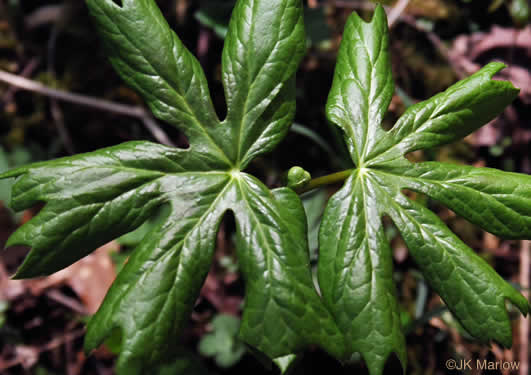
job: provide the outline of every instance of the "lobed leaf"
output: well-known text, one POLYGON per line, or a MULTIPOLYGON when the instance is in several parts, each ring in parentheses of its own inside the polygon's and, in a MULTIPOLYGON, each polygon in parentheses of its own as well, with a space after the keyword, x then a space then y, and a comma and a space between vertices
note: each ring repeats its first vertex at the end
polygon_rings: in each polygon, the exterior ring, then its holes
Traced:
POLYGON ((48 162, 35 163, 3 174, 1 178, 20 176, 13 188, 11 206, 16 210, 23 210, 41 202, 48 203, 39 214, 17 230, 10 238, 6 246, 27 245, 32 247, 32 251, 18 271, 16 277, 25 278, 46 275, 57 271, 71 264, 107 242, 134 229, 144 222, 164 200, 171 186, 165 173, 182 173, 179 177, 185 180, 190 179, 178 159, 181 151, 148 142, 131 142, 88 154, 84 154, 48 162))
POLYGON ((211 263, 219 224, 227 210, 233 211, 237 222, 238 254, 246 282, 247 296, 240 333, 245 341, 273 359, 290 355, 310 345, 318 345, 342 359, 344 347, 343 336, 315 290, 310 272, 306 224, 303 208, 297 195, 288 189, 271 191, 241 170, 256 156, 273 148, 286 132, 294 113, 294 73, 304 51, 304 32, 301 1, 297 0, 240 0, 236 7, 224 51, 223 73, 229 111, 227 119, 220 123, 212 107, 205 78, 199 64, 170 29, 153 0, 123 0, 121 7, 112 0, 86 0, 104 39, 114 67, 131 86, 140 92, 156 116, 182 129, 190 139, 190 150, 180 150, 143 142, 133 142, 82 155, 32 165, 3 174, 0 178, 18 177, 13 198, 14 207, 21 210, 42 201, 46 205, 34 219, 20 228, 8 242, 30 245, 32 250, 16 276, 29 277, 54 272, 72 263, 106 242, 134 230, 164 206, 166 218, 144 237, 118 276, 97 313, 88 324, 85 347, 88 352, 117 331, 121 333, 123 349, 116 365, 119 374, 142 374, 177 351, 175 338, 186 323, 211 263))
POLYGON ((380 374, 389 355, 395 352, 405 368, 407 359, 405 341, 401 328, 400 314, 393 282, 392 255, 380 217, 379 203, 375 200, 374 187, 365 183, 362 176, 354 174, 347 181, 344 187, 331 198, 326 209, 320 231, 319 284, 325 303, 334 315, 341 330, 345 335, 348 354, 359 352, 367 364, 371 374, 380 374))
POLYGON ((390 59, 388 47, 389 41, 386 15, 382 7, 377 7, 371 22, 366 24, 355 12, 350 16, 346 24, 335 70, 333 84, 328 99, 326 109, 328 119, 342 128, 345 133, 352 159, 356 165, 360 165, 377 140, 382 136, 384 132, 380 125, 390 103, 394 90, 394 84, 391 72, 390 59))
POLYGON ((246 285, 246 299, 239 336, 286 369, 295 352, 316 344, 343 361, 360 352, 372 375, 382 374, 387 357, 395 352, 405 368, 406 352, 392 277, 392 259, 381 218, 387 214, 394 220, 425 277, 471 334, 483 341, 495 340, 510 346, 511 332, 504 301, 512 301, 525 315, 529 303, 445 226, 435 214, 400 194, 403 187, 426 193, 475 223, 496 234, 513 238, 530 237, 531 195, 530 177, 492 170, 432 163, 411 164, 402 156, 408 152, 458 140, 498 114, 518 93, 509 83, 491 80, 502 65, 495 63, 431 99, 409 109, 390 132, 382 130, 381 123, 393 92, 388 48, 387 19, 380 6, 369 24, 354 14, 348 20, 327 108, 328 118, 343 129, 356 167, 342 189, 329 201, 320 230, 319 280, 324 304, 314 288, 309 263, 306 217, 300 201, 293 191, 284 188, 271 191, 253 177, 241 172, 255 156, 271 150, 284 136, 295 112, 294 73, 305 49, 301 0, 239 0, 234 11, 223 54, 223 78, 228 108, 227 118, 220 123, 212 107, 204 74, 197 61, 168 26, 153 0, 122 0, 121 7, 112 0, 86 0, 104 38, 114 67, 130 85, 140 92, 156 116, 182 129, 190 139, 190 150, 180 150, 143 142, 132 142, 91 153, 32 165, 1 174, 0 178, 19 177, 13 189, 13 206, 20 210, 44 201, 43 210, 14 234, 7 245, 26 244, 33 248, 16 276, 29 277, 51 273, 78 260, 97 247, 140 226, 162 206, 169 207, 166 218, 142 240, 112 286, 100 310, 89 323, 85 347, 91 350, 119 329, 124 345, 116 367, 119 374, 143 374, 176 351, 174 337, 183 328, 211 264, 218 225, 227 211, 233 211, 236 220, 237 251, 246 285))
POLYGON ((242 169, 257 155, 272 150, 285 135, 291 123, 295 109, 295 86, 294 75, 305 50, 305 36, 302 3, 298 0, 250 0, 238 2, 234 9, 224 47, 222 61, 223 80, 228 109, 227 117, 225 123, 230 124, 230 138, 233 142, 229 151, 238 166, 242 169))
POLYGON ((185 326, 211 264, 218 227, 226 207, 222 202, 230 185, 230 178, 225 174, 215 174, 210 172, 208 176, 191 176, 187 179, 172 178, 168 181, 175 189, 171 194, 169 203, 171 210, 165 222, 148 234, 135 250, 113 284, 98 312, 89 322, 85 342, 85 350, 89 351, 96 348, 114 329, 120 329, 123 337, 122 351, 116 366, 119 374, 142 374, 149 366, 164 357, 177 343, 176 337, 185 326))
POLYGON ((498 236, 506 238, 531 238, 531 176, 519 173, 506 172, 490 168, 479 168, 435 162, 425 162, 412 164, 408 163, 407 167, 401 168, 390 168, 386 170, 402 187, 426 194, 432 198, 438 200, 461 216, 484 229, 498 236))
POLYGON ((102 37, 107 53, 114 68, 130 86, 140 93, 156 117, 176 126, 186 134, 194 151, 210 169, 228 167, 231 163, 222 147, 225 135, 219 125, 219 121, 212 105, 207 82, 200 64, 182 43, 175 33, 171 30, 156 4, 153 0, 122 0, 122 7, 111 0, 85 0, 98 30, 102 37))
POLYGON ((438 146, 456 141, 468 135, 499 115, 518 95, 519 91, 509 82, 492 80, 493 76, 506 66, 501 63, 494 62, 489 64, 473 75, 455 84, 445 91, 425 101, 412 106, 403 114, 393 128, 383 137, 378 139, 374 148, 368 156, 369 161, 368 165, 376 165, 391 161, 409 152, 438 146))
POLYGON ((250 176, 245 175, 238 182, 238 190, 234 192, 234 200, 239 206, 234 210, 238 229, 237 244, 241 270, 246 282, 246 299, 240 334, 244 340, 270 357, 275 358, 299 351, 309 343, 320 346, 338 358, 343 358, 344 348, 343 337, 329 312, 322 304, 313 286, 310 266, 306 222, 303 206, 295 193, 287 188, 268 191, 261 183, 250 176))
POLYGON ((403 157, 406 153, 455 141, 467 135, 500 113, 519 93, 510 83, 491 80, 504 64, 492 63, 475 74, 429 100, 410 107, 389 132, 383 131, 380 125, 391 96, 393 87, 387 52, 387 22, 382 8, 378 7, 371 23, 365 23, 356 15, 351 16, 346 26, 334 79, 327 106, 328 118, 344 130, 356 168, 340 191, 331 198, 326 209, 320 233, 319 282, 326 306, 331 310, 347 340, 347 354, 360 352, 372 375, 382 374, 385 362, 391 352, 396 353, 405 369, 404 342, 392 280, 392 259, 388 242, 384 235, 381 217, 387 215, 391 217, 428 282, 442 298, 468 332, 483 342, 497 341, 509 347, 511 343, 511 326, 504 302, 512 301, 524 315, 530 310, 527 300, 449 230, 433 212, 401 195, 403 187, 423 193, 439 201, 474 223, 495 234, 511 238, 531 238, 531 176, 482 168, 473 168, 432 162, 412 164, 403 157))
POLYGON ((374 186, 386 186, 379 191, 380 199, 386 200, 385 211, 391 216, 408 247, 412 256, 430 285, 441 297, 466 330, 478 340, 485 343, 495 340, 507 347, 512 345, 511 327, 505 304, 506 300, 513 302, 524 315, 529 311, 528 301, 455 235, 446 226, 433 212, 400 194, 397 185, 392 181, 393 177, 374 174, 374 186), (390 188, 394 184, 395 189, 390 188))

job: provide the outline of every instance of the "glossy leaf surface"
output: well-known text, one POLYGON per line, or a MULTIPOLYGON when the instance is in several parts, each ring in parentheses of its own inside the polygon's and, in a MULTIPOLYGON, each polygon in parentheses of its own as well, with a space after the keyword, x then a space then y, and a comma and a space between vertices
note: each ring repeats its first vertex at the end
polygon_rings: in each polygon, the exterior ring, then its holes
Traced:
POLYGON ((35 218, 20 228, 11 238, 8 245, 25 244, 33 248, 16 277, 30 277, 49 274, 69 265, 108 241, 134 230, 149 218, 163 211, 167 216, 144 237, 118 276, 97 313, 88 324, 85 347, 91 351, 117 330, 121 333, 123 349, 116 365, 120 374, 144 374, 155 364, 173 355, 178 333, 186 323, 211 264, 219 225, 226 211, 233 211, 237 224, 238 254, 247 294, 240 331, 242 339, 272 359, 289 355, 310 345, 318 345, 339 358, 343 356, 343 339, 331 315, 315 291, 310 270, 305 218, 302 204, 294 192, 286 188, 272 191, 242 169, 255 157, 274 148, 287 131, 294 113, 294 74, 304 51, 305 40, 301 0, 240 0, 236 6, 223 53, 223 74, 228 105, 228 117, 221 122, 213 110, 205 77, 197 61, 169 27, 153 0, 122 0, 120 6, 114 0, 87 0, 89 9, 103 38, 113 65, 120 75, 143 96, 155 115, 184 131, 191 144, 186 151, 144 142, 132 142, 90 153, 32 165, 8 172, 0 177, 18 177, 13 190, 13 207, 23 209, 42 201, 46 205, 35 218))
MULTIPOLYGON (((531 177, 489 169, 434 163, 409 163, 403 154, 459 140, 496 116, 519 92, 508 83, 491 79, 503 65, 494 63, 431 99, 411 107, 388 133, 380 127, 394 90, 388 48, 387 20, 380 6, 369 24, 353 13, 347 24, 327 108, 328 118, 343 129, 355 168, 351 172, 343 188, 332 197, 322 219, 318 273, 322 300, 314 288, 309 262, 306 218, 299 197, 289 188, 270 190, 263 183, 243 171, 253 158, 273 149, 286 134, 295 110, 295 72, 304 52, 305 40, 301 0, 238 0, 233 14, 222 55, 222 76, 227 102, 227 118, 221 121, 213 109, 205 76, 198 62, 169 27, 153 0, 86 0, 116 70, 144 99, 157 117, 181 129, 189 137, 190 149, 182 150, 144 142, 132 142, 90 153, 31 165, 1 174, 0 178, 17 177, 12 196, 13 208, 22 209, 44 202, 44 209, 10 238, 8 245, 24 244, 33 247, 16 277, 31 277, 50 274, 78 260, 102 244, 136 229, 149 219, 163 214, 165 220, 156 221, 121 271, 101 307, 88 325, 85 347, 93 350, 110 335, 121 336, 123 349, 116 366, 119 374, 149 373, 153 366, 177 353, 177 334, 184 327, 212 261, 218 228, 225 214, 231 210, 235 216, 237 252, 247 292, 239 334, 248 345, 272 359, 284 371, 294 363, 296 353, 311 345, 319 346, 343 362, 360 352, 372 375, 381 374, 388 356, 394 352, 405 367, 406 351, 394 287, 391 249, 384 232, 382 216, 389 216, 396 224, 424 276, 471 335, 485 342, 495 340, 510 346, 511 332, 504 301, 510 301, 526 314, 529 303, 444 225, 434 213, 403 195, 401 189, 411 189, 436 199, 472 222, 497 235, 513 238, 531 238, 531 177)), ((291 176, 290 184, 294 189, 311 185, 305 171, 291 176)))
POLYGON ((525 314, 529 311, 528 301, 457 237, 434 213, 402 194, 402 188, 423 193, 439 201, 472 222, 497 235, 512 238, 531 238, 531 176, 489 169, 436 163, 411 163, 404 157, 406 153, 455 141, 467 135, 495 117, 517 96, 518 92, 510 83, 492 80, 493 75, 504 67, 500 63, 491 63, 477 73, 451 87, 446 91, 407 110, 390 131, 384 131, 380 125, 394 90, 388 50, 387 21, 383 9, 378 6, 371 22, 366 23, 355 13, 348 19, 340 50, 333 84, 327 104, 328 119, 343 129, 355 167, 342 189, 331 198, 325 211, 320 233, 319 281, 324 300, 346 337, 348 353, 360 352, 372 375, 382 374, 388 356, 394 352, 405 367, 406 353, 392 277, 392 254, 383 229, 382 216, 389 216, 394 222, 426 279, 469 333, 484 342, 495 340, 506 346, 511 346, 511 328, 505 302, 510 301, 525 314))

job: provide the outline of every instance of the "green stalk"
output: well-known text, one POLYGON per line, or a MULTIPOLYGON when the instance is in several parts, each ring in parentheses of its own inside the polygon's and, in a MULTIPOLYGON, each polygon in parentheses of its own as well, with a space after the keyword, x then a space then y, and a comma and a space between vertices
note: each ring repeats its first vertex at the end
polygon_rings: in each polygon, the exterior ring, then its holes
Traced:
POLYGON ((333 184, 344 181, 346 179, 353 173, 354 169, 349 169, 343 171, 320 177, 311 180, 305 185, 300 188, 295 190, 297 194, 302 194, 304 193, 320 187, 333 184))

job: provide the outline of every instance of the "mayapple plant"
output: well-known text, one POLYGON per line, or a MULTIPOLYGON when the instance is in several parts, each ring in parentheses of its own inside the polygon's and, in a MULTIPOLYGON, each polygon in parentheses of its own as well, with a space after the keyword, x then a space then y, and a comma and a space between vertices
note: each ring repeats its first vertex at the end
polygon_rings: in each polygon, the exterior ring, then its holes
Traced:
POLYGON ((481 342, 495 341, 511 346, 511 327, 505 304, 508 300, 527 315, 529 302, 456 236, 433 212, 402 194, 403 188, 426 194, 487 231, 506 238, 531 238, 531 177, 527 175, 434 162, 410 163, 404 154, 459 140, 498 115, 519 93, 510 83, 491 79, 504 65, 494 62, 440 94, 408 109, 389 132, 380 127, 394 91, 389 55, 387 21, 383 8, 378 6, 369 24, 353 13, 346 26, 326 111, 330 121, 342 128, 355 169, 339 173, 346 182, 327 204, 321 228, 318 268, 319 294, 314 287, 309 262, 305 213, 296 192, 316 186, 300 167, 290 172, 290 186, 271 190, 244 170, 255 157, 273 150, 287 133, 295 112, 295 73, 306 48, 301 0, 239 0, 234 9, 222 56, 222 77, 227 105, 227 117, 221 121, 213 108, 206 79, 198 62, 169 27, 153 0, 87 0, 87 4, 102 37, 112 64, 125 81, 142 95, 155 116, 182 130, 189 139, 189 149, 178 149, 147 142, 131 142, 85 154, 33 164, 4 173, 1 178, 18 177, 13 189, 12 207, 21 210, 45 201, 44 209, 11 236, 6 246, 18 244, 33 247, 14 277, 25 278, 51 274, 69 265, 109 241, 135 229, 166 205, 166 218, 143 239, 117 277, 101 307, 88 324, 84 349, 91 351, 117 330, 122 336, 122 351, 116 366, 119 374, 143 374, 156 362, 171 358, 178 333, 184 327, 212 262, 217 230, 227 210, 235 216, 237 253, 246 285, 246 296, 239 336, 251 347, 283 366, 308 346, 318 346, 345 363, 359 352, 372 375, 381 375, 389 354, 394 353, 406 368, 406 349, 393 280, 391 249, 384 232, 382 217, 387 215, 395 223, 428 283, 432 286, 467 331, 481 342))

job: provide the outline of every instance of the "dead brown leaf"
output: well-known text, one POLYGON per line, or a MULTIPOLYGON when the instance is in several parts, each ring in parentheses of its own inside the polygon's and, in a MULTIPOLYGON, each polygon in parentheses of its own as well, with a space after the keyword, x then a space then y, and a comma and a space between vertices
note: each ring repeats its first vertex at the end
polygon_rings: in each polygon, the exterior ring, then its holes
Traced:
MULTIPOLYGON (((77 295, 84 305, 84 310, 91 315, 97 311, 110 286, 116 277, 116 272, 110 254, 120 246, 114 241, 101 247, 89 255, 67 268, 53 274, 47 277, 27 280, 12 280, 8 278, 3 265, 0 264, 0 295, 9 300, 14 299, 27 291, 36 296, 40 295, 51 289, 64 285, 69 286, 77 295)), ((49 297, 72 308, 73 306, 73 301, 64 301, 63 297, 56 295, 52 293, 49 297)), ((72 309, 79 312, 81 310, 77 307, 72 309)))

